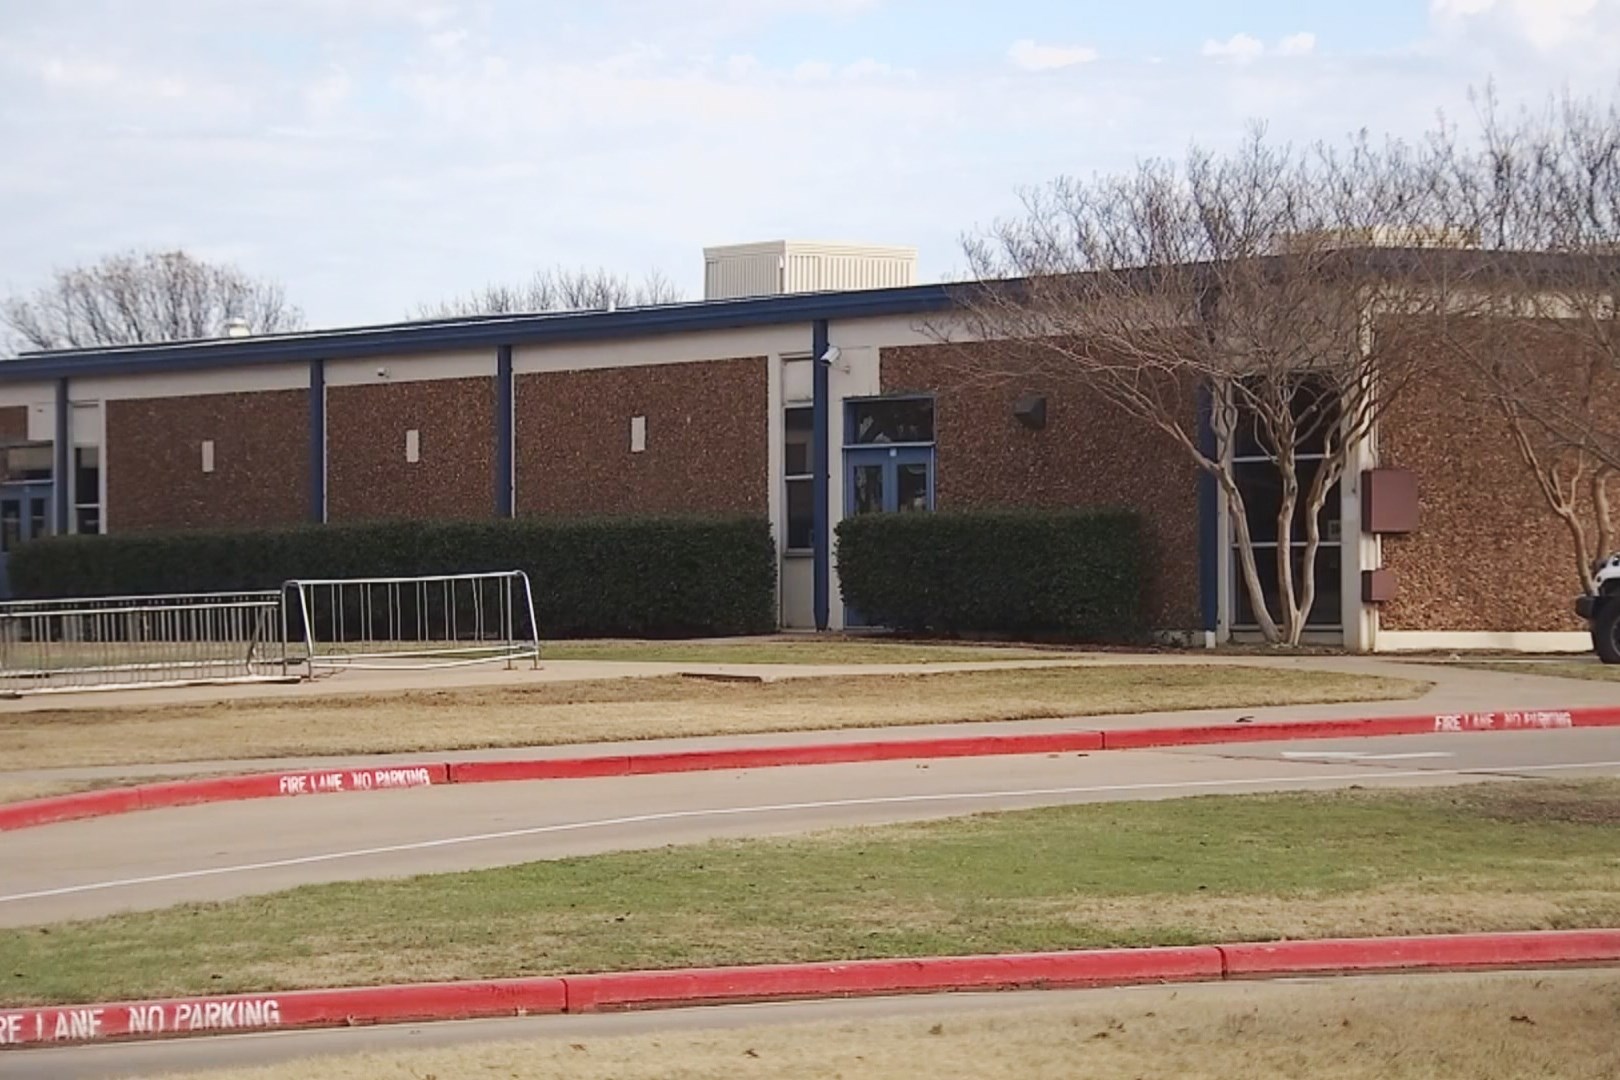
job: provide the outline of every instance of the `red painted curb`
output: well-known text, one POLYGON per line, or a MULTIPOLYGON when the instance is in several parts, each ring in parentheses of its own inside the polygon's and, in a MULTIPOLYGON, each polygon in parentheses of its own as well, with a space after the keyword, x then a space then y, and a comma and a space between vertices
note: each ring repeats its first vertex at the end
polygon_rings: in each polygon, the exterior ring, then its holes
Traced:
POLYGON ((629 758, 625 755, 607 755, 596 757, 518 760, 453 762, 448 765, 449 782, 454 784, 562 779, 575 779, 624 776, 630 773, 629 758))
POLYGON ((880 960, 600 974, 566 977, 568 1009, 571 1013, 677 1004, 701 1004, 768 999, 854 996, 911 992, 1124 985, 1148 982, 1220 980, 1223 973, 1222 957, 1216 947, 1174 947, 1170 948, 1102 950, 1060 953, 880 960))
POLYGON ((417 1021, 562 1013, 566 1008, 566 989, 560 978, 426 984, 181 999, 0 1012, 0 1048, 176 1036, 417 1021))
POLYGON ((957 757, 1079 752, 1252 742, 1620 726, 1620 706, 1581 709, 1498 712, 1125 729, 907 740, 902 739, 569 758, 462 762, 262 774, 194 780, 99 791, 0 805, 0 831, 140 810, 234 800, 467 783, 622 776, 694 771, 957 757))
POLYGON ((631 775, 693 771, 864 762, 872 761, 1101 751, 1105 739, 1097 730, 1046 734, 1001 735, 915 740, 891 740, 632 755, 628 760, 631 775))
POLYGON ((440 763, 361 768, 349 768, 206 778, 85 792, 0 806, 0 831, 131 811, 229 801, 361 791, 388 790, 447 784, 448 767, 440 763))
POLYGON ((466 783, 602 777, 894 760, 1098 751, 1103 748, 1103 735, 1095 730, 1059 733, 908 740, 891 740, 601 756, 595 757, 449 763, 450 783, 466 783))
POLYGON ((1274 975, 1620 963, 1620 930, 1602 930, 1291 942, 860 961, 616 973, 529 979, 407 985, 10 1010, 0 1009, 0 1048, 200 1034, 590 1011, 731 1002, 1023 988, 1097 987, 1146 983, 1206 981, 1274 975))
POLYGON ((1620 962, 1620 930, 1601 930, 1366 939, 1298 941, 1222 946, 1227 977, 1258 976, 1313 972, 1388 971, 1416 968, 1458 968, 1605 962, 1620 962))
POLYGON ((1241 724, 1103 730, 1104 750, 1137 749, 1168 746, 1410 735, 1559 730, 1581 727, 1620 727, 1620 707, 1595 707, 1582 709, 1485 712, 1241 724))

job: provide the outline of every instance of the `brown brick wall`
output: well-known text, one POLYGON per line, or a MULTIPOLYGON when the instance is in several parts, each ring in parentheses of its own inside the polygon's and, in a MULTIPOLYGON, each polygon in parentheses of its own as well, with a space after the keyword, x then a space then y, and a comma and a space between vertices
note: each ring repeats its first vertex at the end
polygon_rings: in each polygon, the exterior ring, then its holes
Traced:
POLYGON ((27 441, 28 419, 28 406, 0 407, 0 444, 13 444, 27 441))
POLYGON ((391 519, 472 519, 492 517, 494 510, 495 410, 493 377, 474 377, 327 388, 328 519, 332 522, 391 519), (407 430, 419 431, 419 462, 407 463, 405 451, 407 430))
POLYGON ((306 391, 266 391, 156 399, 114 400, 106 402, 108 528, 113 531, 152 529, 283 525, 308 519, 309 397, 306 391), (215 472, 205 474, 201 468, 201 442, 215 441, 215 472))
MULTIPOLYGON (((1394 401, 1379 430, 1381 464, 1413 470, 1418 482, 1421 519, 1418 533, 1383 539, 1383 565, 1396 573, 1397 597, 1382 607, 1380 627, 1390 630, 1433 631, 1567 631, 1585 628, 1570 610, 1579 589, 1573 541, 1566 526, 1555 517, 1515 447, 1509 425, 1482 394, 1476 377, 1464 366, 1439 360, 1429 375, 1394 401)), ((1542 336, 1537 350, 1550 379, 1570 370, 1577 356, 1568 346, 1542 336)))
MULTIPOLYGON (((0 446, 27 442, 27 430, 28 410, 27 406, 12 406, 8 407, 0 407, 0 446)), ((5 472, 4 463, 0 461, 0 482, 8 478, 5 472)))
POLYGON ((1038 381, 1024 385, 1001 379, 991 384, 965 378, 964 352, 971 345, 928 345, 881 350, 882 387, 885 393, 930 392, 936 395, 936 505, 942 509, 998 506, 1130 508, 1142 513, 1152 548, 1153 573, 1146 608, 1156 628, 1196 629, 1201 623, 1198 587, 1198 472, 1187 453, 1081 388, 1038 381), (1047 396, 1047 424, 1042 430, 1028 430, 1013 415, 1013 403, 1025 391, 1047 396))
POLYGON ((516 377, 516 501, 519 514, 599 514, 701 512, 766 513, 769 481, 767 365, 763 357, 581 371, 525 374, 516 377), (630 428, 633 416, 646 417, 646 451, 631 453, 630 428))

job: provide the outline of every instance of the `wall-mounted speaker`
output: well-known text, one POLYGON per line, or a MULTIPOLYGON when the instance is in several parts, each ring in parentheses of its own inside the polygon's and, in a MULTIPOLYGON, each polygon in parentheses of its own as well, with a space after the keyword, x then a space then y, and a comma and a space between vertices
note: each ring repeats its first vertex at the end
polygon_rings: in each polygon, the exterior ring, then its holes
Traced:
POLYGON ((1043 394, 1028 393, 1019 397, 1013 406, 1014 415, 1020 423, 1034 431, 1045 427, 1047 419, 1047 399, 1043 394))

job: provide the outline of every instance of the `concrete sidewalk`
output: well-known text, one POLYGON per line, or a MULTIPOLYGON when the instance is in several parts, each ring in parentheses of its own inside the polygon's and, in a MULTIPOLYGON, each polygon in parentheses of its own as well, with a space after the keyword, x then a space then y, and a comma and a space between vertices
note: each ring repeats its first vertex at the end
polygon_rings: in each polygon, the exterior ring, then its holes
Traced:
POLYGON ((1475 679, 1523 678, 1585 689, 1571 691, 1589 695, 1574 704, 1620 700, 1619 684, 1475 671, 1440 662, 1363 656, 1188 653, 1054 653, 1052 657, 943 663, 801 664, 652 662, 583 660, 543 660, 537 669, 522 664, 510 670, 495 665, 425 670, 348 670, 294 683, 264 683, 53 693, 0 701, 0 717, 20 713, 206 704, 259 699, 289 700, 471 689, 518 689, 534 685, 636 678, 687 677, 756 682, 835 677, 914 675, 1059 667, 1138 666, 1231 666, 1326 671, 1444 682, 1459 690, 1475 679))
MULTIPOLYGON (((453 751, 422 751, 398 754, 239 759, 0 772, 0 780, 42 782, 221 773, 249 773, 432 762, 566 758, 630 752, 651 753, 688 750, 901 740, 1237 723, 1559 709, 1620 704, 1620 684, 1363 657, 1292 657, 1100 656, 1066 663, 1159 664, 1219 663, 1383 676, 1430 682, 1433 688, 1418 698, 1404 700, 1110 715, 1077 715, 1043 719, 790 732, 453 751)), ((920 674, 935 670, 969 670, 1051 666, 1038 661, 985 664, 794 667, 786 677, 852 674, 920 674)), ((560 662, 597 672, 621 668, 658 668, 657 675, 706 668, 725 674, 759 668, 787 670, 783 665, 663 665, 560 662)), ((235 688, 189 688, 187 694, 208 690, 202 701, 236 697, 235 688)), ((309 693, 309 687, 252 687, 257 694, 309 693)), ((476 686, 505 686, 485 671, 476 686)), ((524 672, 522 682, 533 683, 538 673, 524 672)), ((140 700, 157 703, 147 696, 168 691, 146 691, 140 700)), ((433 689, 447 689, 445 682, 434 682, 433 689)), ((107 695, 78 695, 98 699, 107 695)))

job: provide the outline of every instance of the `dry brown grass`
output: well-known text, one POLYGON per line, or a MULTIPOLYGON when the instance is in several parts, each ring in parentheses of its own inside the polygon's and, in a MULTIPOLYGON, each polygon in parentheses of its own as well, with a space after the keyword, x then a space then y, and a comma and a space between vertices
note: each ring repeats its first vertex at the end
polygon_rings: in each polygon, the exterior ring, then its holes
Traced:
POLYGON ((300 1061, 266 1068, 205 1074, 200 1080, 379 1080, 490 1076, 525 1080, 566 1076, 573 1080, 601 1080, 861 1077, 865 1080, 964 1080, 1176 1077, 1182 1080, 1278 1080, 1320 1076, 1350 1080, 1519 1080, 1532 1076, 1590 1080, 1620 1076, 1620 974, 1605 972, 1365 979, 1289 985, 1257 983, 1097 992, 1047 1004, 1022 996, 990 1009, 953 1010, 948 1002, 901 1017, 748 1027, 735 1030, 674 1030, 628 1036, 571 1034, 544 1039, 300 1061))
POLYGON ((1571 661, 1506 661, 1500 662, 1470 661, 1452 665, 1477 670, 1500 672, 1521 675, 1566 678, 1588 681, 1620 682, 1620 665, 1614 666, 1593 662, 1571 661))
POLYGON ((1427 689, 1422 682, 1332 673, 1235 666, 1176 665, 1031 668, 937 674, 796 679, 764 684, 713 683, 676 677, 537 684, 522 688, 475 688, 313 698, 257 698, 188 706, 85 708, 0 715, 0 761, 11 769, 532 746, 706 735, 867 728, 898 725, 1409 698, 1427 689))

